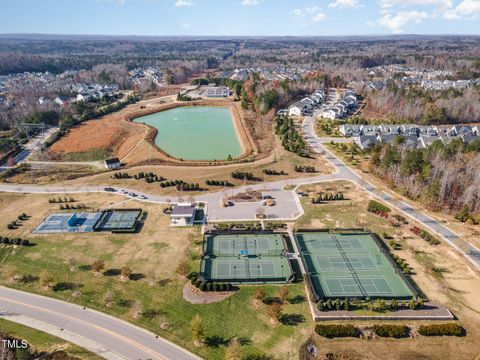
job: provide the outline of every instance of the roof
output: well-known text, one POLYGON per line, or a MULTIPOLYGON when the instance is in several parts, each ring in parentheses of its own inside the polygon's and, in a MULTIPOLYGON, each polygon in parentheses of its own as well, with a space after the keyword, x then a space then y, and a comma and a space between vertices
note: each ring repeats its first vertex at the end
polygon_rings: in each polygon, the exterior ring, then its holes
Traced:
POLYGON ((113 164, 120 163, 120 160, 117 158, 113 158, 105 160, 105 164, 109 165, 113 164))
POLYGON ((174 216, 179 216, 192 217, 194 214, 196 208, 192 205, 175 205, 172 211, 171 215, 174 216))

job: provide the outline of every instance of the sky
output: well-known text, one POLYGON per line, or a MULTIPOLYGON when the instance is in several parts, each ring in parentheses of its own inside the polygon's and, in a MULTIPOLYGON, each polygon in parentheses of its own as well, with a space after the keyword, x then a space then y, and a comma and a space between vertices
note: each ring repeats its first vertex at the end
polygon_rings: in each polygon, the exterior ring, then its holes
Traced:
POLYGON ((273 0, 0 0, 0 34, 13 33, 80 34, 119 35, 193 35, 256 36, 309 36, 411 34, 469 34, 480 35, 480 0, 273 0))

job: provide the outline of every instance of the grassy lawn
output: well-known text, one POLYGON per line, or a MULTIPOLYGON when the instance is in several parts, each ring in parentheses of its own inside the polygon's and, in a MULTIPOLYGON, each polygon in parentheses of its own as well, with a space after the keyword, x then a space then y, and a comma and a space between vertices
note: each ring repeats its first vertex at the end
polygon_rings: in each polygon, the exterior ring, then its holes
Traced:
POLYGON ((62 350, 72 357, 77 357, 88 360, 98 360, 103 358, 99 356, 64 340, 51 335, 14 322, 9 321, 4 319, 0 319, 0 331, 12 337, 22 340, 26 340, 31 348, 35 351, 40 352, 49 352, 62 350))
MULTIPOLYGON (((243 341, 242 350, 244 354, 255 353, 286 354, 293 350, 291 339, 305 339, 311 331, 312 323, 302 283, 289 285, 290 297, 299 296, 300 301, 284 306, 285 322, 275 326, 270 325, 267 304, 256 310, 253 305, 253 294, 256 287, 244 286, 233 296, 219 303, 204 305, 194 305, 183 300, 182 291, 187 279, 176 270, 185 267, 191 271, 198 271, 200 258, 201 237, 199 228, 169 228, 169 217, 162 213, 163 206, 151 204, 141 204, 149 214, 141 233, 114 235, 109 233, 79 234, 55 234, 35 237, 29 233, 47 213, 58 210, 58 205, 48 203, 48 196, 42 195, 27 196, 2 194, 0 200, 0 232, 2 236, 27 238, 36 246, 26 247, 16 247, 9 245, 0 245, 0 263, 3 270, 0 276, 0 282, 4 285, 76 303, 109 313, 144 327, 208 359, 223 359, 226 344, 230 338, 237 336, 243 341), (203 318, 206 328, 206 345, 198 348, 193 345, 189 329, 191 320, 197 313, 203 318), (9 231, 5 226, 16 217, 19 210, 33 216, 18 229, 9 231), (98 258, 104 260, 106 275, 97 276, 87 267, 98 258), (137 280, 121 281, 118 271, 123 265, 129 265, 137 280), (162 322, 167 322, 171 325, 165 331, 159 327, 162 322), (134 312, 140 308, 143 314, 140 318, 134 318, 134 312), (24 280, 13 280, 14 275, 22 275, 24 280), (52 283, 48 288, 45 283, 52 283)), ((120 197, 108 194, 74 195, 75 200, 94 208, 121 203, 120 207, 139 207, 134 201, 123 203, 120 197)), ((267 296, 278 296, 279 286, 263 286, 267 296)))

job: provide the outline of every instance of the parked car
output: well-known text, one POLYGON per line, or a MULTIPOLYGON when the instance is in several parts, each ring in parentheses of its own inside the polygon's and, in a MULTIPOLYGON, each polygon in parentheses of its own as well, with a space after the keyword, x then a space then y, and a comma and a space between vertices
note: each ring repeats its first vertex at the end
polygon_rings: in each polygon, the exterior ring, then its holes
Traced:
POLYGON ((105 186, 104 191, 110 192, 114 192, 117 191, 113 188, 111 187, 106 187, 105 186))

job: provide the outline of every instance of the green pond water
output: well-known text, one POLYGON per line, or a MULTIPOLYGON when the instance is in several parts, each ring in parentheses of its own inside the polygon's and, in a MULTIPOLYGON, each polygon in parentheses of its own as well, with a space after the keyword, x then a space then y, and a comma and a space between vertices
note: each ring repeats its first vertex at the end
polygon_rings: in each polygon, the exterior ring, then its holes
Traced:
POLYGON ((164 151, 173 157, 185 160, 225 160, 230 155, 234 158, 241 155, 242 149, 234 127, 232 116, 229 109, 225 108, 200 106, 180 107, 140 117, 132 121, 139 123, 144 123, 154 127, 158 130, 155 140, 155 144, 164 151))

